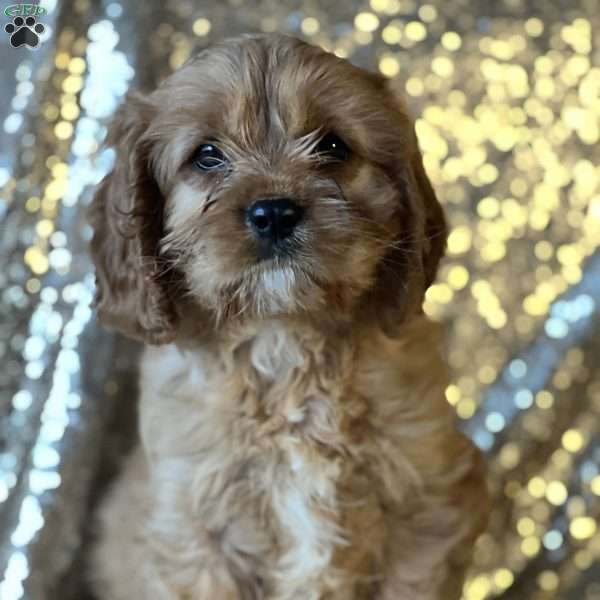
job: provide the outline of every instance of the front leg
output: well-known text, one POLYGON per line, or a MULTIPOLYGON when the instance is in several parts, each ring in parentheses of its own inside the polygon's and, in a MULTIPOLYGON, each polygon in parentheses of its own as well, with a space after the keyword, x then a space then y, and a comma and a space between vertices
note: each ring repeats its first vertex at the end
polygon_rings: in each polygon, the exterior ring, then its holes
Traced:
POLYGON ((149 587, 145 597, 149 600, 253 600, 257 599, 257 582, 242 577, 242 571, 251 558, 242 557, 231 540, 231 529, 236 527, 235 515, 231 514, 230 523, 208 528, 202 515, 194 508, 195 502, 190 493, 190 481, 184 474, 190 472, 190 464, 177 459, 153 466, 154 480, 152 506, 144 528, 145 537, 148 543, 150 559, 146 570, 149 587), (168 477, 160 477, 159 470, 168 473, 168 477))
MULTIPOLYGON (((391 531, 386 548, 384 575, 378 600, 458 600, 461 596, 465 572, 469 564, 475 540, 484 527, 488 512, 488 499, 484 476, 483 461, 479 452, 470 441, 458 434, 454 434, 443 458, 438 456, 440 468, 430 468, 429 477, 413 498, 390 514, 389 523, 391 531)), ((429 455, 429 459, 436 463, 436 458, 429 455)))
POLYGON ((255 596, 243 596, 224 558, 208 544, 202 548, 197 542, 189 554, 179 546, 173 554, 167 546, 153 551, 145 568, 146 591, 144 597, 153 600, 211 600, 215 599, 224 600, 244 600, 255 596))
POLYGON ((101 507, 99 515, 99 541, 93 555, 92 574, 98 599, 106 600, 247 600, 255 597, 238 591, 238 586, 230 571, 224 554, 216 541, 207 536, 197 535, 193 520, 181 520, 176 504, 171 503, 174 498, 160 498, 163 502, 159 516, 155 512, 154 504, 158 490, 151 485, 147 464, 143 452, 139 448, 128 460, 121 476, 101 507))

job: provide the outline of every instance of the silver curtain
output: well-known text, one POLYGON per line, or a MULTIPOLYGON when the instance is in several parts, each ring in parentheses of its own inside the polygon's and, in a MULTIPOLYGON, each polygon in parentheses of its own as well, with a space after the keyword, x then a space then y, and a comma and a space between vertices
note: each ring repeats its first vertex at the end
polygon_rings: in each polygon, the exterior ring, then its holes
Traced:
POLYGON ((397 80, 411 106, 429 174, 448 213, 451 227, 447 257, 424 305, 428 315, 447 324, 447 356, 456 378, 445 394, 456 410, 458 423, 489 455, 489 481, 495 500, 490 528, 480 541, 464 599, 600 599, 600 534, 597 530, 600 513, 600 322, 600 145, 600 2, 596 0, 432 0, 428 5, 411 0, 306 0, 150 1, 48 0, 37 19, 45 28, 38 48, 14 47, 3 25, 15 23, 14 6, 4 1, 0 38, 0 407, 0 600, 86 599, 85 552, 94 536, 89 515, 135 437, 136 345, 99 328, 89 307, 93 289, 85 211, 92 189, 110 165, 111 153, 101 147, 108 120, 130 85, 148 89, 210 41, 240 32, 277 30, 293 33, 397 80))

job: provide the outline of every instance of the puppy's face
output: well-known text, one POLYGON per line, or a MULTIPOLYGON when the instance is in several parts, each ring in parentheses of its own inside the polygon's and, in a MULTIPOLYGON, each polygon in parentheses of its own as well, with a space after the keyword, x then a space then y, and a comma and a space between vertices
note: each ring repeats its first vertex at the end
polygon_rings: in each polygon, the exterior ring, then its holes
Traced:
POLYGON ((240 318, 255 319, 285 315, 354 320, 359 312, 394 323, 419 304, 426 286, 432 280, 446 240, 443 216, 423 170, 412 125, 384 79, 292 38, 279 35, 235 39, 204 52, 168 79, 148 97, 131 96, 119 114, 111 138, 117 149, 115 169, 102 184, 91 210, 95 232, 92 248, 98 271, 100 313, 111 323, 135 336, 159 343, 175 336, 184 299, 215 324, 240 318))

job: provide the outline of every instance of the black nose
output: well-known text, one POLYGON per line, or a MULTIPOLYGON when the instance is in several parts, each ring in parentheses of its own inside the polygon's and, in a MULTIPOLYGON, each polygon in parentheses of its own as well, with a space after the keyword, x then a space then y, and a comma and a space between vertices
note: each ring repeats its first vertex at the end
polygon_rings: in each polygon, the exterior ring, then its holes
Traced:
POLYGON ((246 218, 248 225, 257 236, 271 242, 278 242, 290 236, 302 218, 303 209, 291 200, 286 198, 272 199, 259 200, 255 202, 247 209, 246 218))

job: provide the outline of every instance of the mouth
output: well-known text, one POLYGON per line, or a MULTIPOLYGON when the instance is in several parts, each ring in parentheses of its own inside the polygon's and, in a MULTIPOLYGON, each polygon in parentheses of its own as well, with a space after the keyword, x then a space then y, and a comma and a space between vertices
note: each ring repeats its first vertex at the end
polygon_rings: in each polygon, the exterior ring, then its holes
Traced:
POLYGON ((260 263, 270 263, 278 265, 284 262, 288 263, 294 260, 294 256, 298 251, 300 247, 300 242, 295 236, 282 239, 261 239, 257 240, 257 255, 260 263))
POLYGON ((320 273, 318 264, 312 265, 309 257, 292 253, 278 253, 272 257, 259 260, 255 258, 253 262, 240 270, 234 278, 221 285, 214 296, 218 301, 213 305, 219 322, 227 320, 234 322, 238 319, 264 319, 288 317, 311 314, 313 318, 320 318, 327 305, 327 300, 331 292, 332 284, 324 273, 320 273))
POLYGON ((293 249, 281 249, 269 255, 259 256, 255 263, 243 270, 241 278, 249 282, 251 286, 259 286, 262 280, 278 279, 282 277, 282 273, 292 281, 301 278, 309 277, 309 274, 303 265, 298 261, 293 249))

